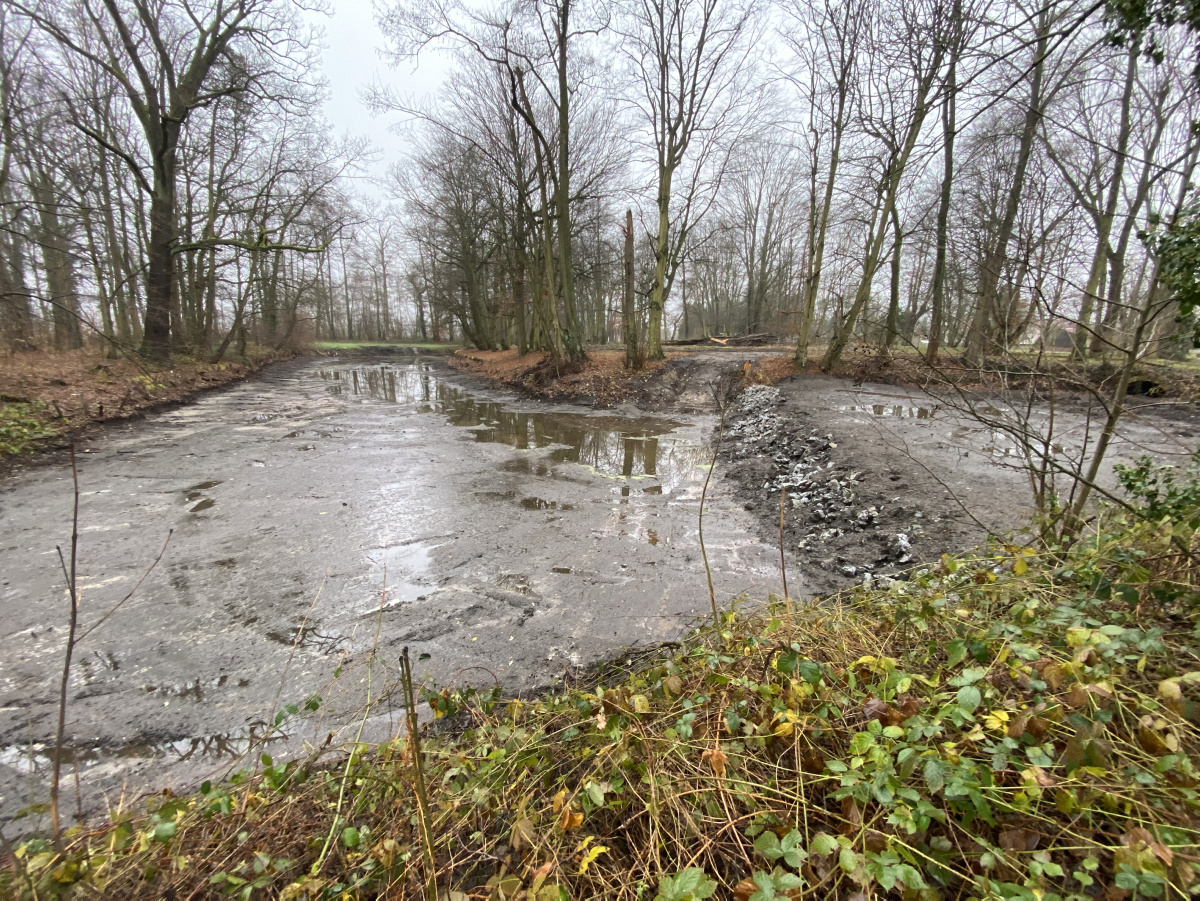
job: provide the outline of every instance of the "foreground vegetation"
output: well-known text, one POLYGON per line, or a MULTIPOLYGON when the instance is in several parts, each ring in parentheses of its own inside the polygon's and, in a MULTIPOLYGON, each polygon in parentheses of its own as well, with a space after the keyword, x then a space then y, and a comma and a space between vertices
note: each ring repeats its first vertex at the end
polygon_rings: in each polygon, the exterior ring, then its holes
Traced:
POLYGON ((505 700, 495 691, 426 694, 441 724, 424 732, 417 755, 408 740, 355 750, 336 764, 316 769, 263 757, 264 770, 182 797, 156 796, 147 810, 120 813, 103 827, 67 832, 61 851, 46 839, 27 841, 0 875, 0 890, 19 897, 240 897, 326 898, 425 897, 431 865, 440 899, 638 899, 909 898, 1052 899, 1185 897, 1200 886, 1200 799, 1197 794, 1200 709, 1200 640, 1196 554, 1200 486, 1145 465, 1122 474, 1138 513, 1107 511, 1089 534, 1069 547, 1043 550, 1011 545, 917 569, 909 578, 856 589, 820 603, 739 603, 672 650, 600 672, 585 685, 531 700, 505 700), (427 786, 428 841, 415 782, 420 775, 427 786))

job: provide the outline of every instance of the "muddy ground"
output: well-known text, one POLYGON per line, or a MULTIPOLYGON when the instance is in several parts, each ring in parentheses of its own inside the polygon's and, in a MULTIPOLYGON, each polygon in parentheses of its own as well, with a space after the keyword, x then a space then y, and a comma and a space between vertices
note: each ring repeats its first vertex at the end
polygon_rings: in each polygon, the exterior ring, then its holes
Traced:
MULTIPOLYGON (((400 728, 394 695, 398 654, 409 646, 419 675, 432 687, 501 684, 507 692, 532 692, 633 646, 673 640, 710 607, 696 531, 713 415, 653 416, 631 407, 602 412, 530 401, 461 380, 439 361, 383 359, 289 361, 187 405, 103 428, 79 449, 81 622, 88 630, 144 576, 170 533, 162 559, 130 600, 80 645, 72 668, 67 725, 68 779, 79 768, 83 809, 92 812, 122 796, 218 776, 264 742, 277 757, 359 738, 381 740, 400 728), (320 696, 316 713, 271 732, 276 712, 320 696)), ((0 481, 0 811, 3 819, 44 798, 68 608, 56 547, 68 545, 73 494, 69 467, 53 460, 0 481)), ((755 538, 750 515, 728 497, 711 501, 704 530, 719 604, 745 591, 761 598, 779 585, 776 551, 755 538)))
MULTIPOLYGON (((755 518, 759 538, 779 544, 781 495, 786 491, 782 540, 815 591, 821 595, 858 581, 895 573, 983 544, 991 537, 1022 543, 1034 513, 1031 484, 1013 432, 1048 429, 1045 409, 1025 413, 1016 396, 932 394, 917 390, 804 374, 787 379, 772 387, 750 387, 730 406, 722 452, 727 488, 755 518)), ((1200 414, 1194 404, 1182 401, 1150 402, 1134 406, 1121 425, 1100 478, 1101 486, 1119 493, 1110 465, 1148 454, 1163 462, 1186 466, 1200 436, 1200 414)), ((1052 430, 1060 462, 1075 469, 1084 440, 1094 441, 1104 412, 1078 397, 1060 400, 1052 430)))
MULTIPOLYGON (((266 745, 278 756, 386 737, 400 728, 394 693, 397 655, 409 646, 429 686, 501 684, 507 692, 532 692, 630 648, 674 640, 710 606, 696 530, 700 496, 717 431, 723 446, 705 509, 705 531, 718 602, 781 593, 778 508, 786 487, 784 539, 790 594, 806 598, 962 550, 1025 522, 1030 488, 1001 432, 922 392, 804 375, 741 392, 717 426, 729 374, 758 369, 778 350, 727 349, 674 357, 630 391, 576 396, 571 405, 522 397, 436 360, 383 357, 285 362, 184 406, 98 429, 80 450, 82 622, 89 627, 145 574, 171 529, 168 548, 135 596, 80 646, 72 675, 67 733, 69 773, 80 772, 81 807, 92 814, 120 796, 216 777, 266 745), (320 695, 317 713, 270 729, 277 710, 320 695)), ((53 459, 0 480, 0 693, 0 821, 44 797, 64 636, 65 586, 54 548, 68 540, 72 494, 69 467, 53 459)), ((1183 460, 1200 429, 1194 406, 1148 405, 1131 418, 1115 451, 1127 457, 1143 450, 1183 460)), ((1085 410, 1058 411, 1065 449, 1080 438, 1085 410)), ((1003 414, 1007 398, 992 398, 985 408, 1003 414)))
MULTIPOLYGON (((588 407, 715 415, 730 394, 715 493, 730 496, 753 516, 757 538, 779 548, 781 496, 785 493, 782 542, 793 568, 803 574, 803 590, 794 578, 790 593, 824 595, 865 579, 899 573, 994 539, 1024 542, 1034 510, 1029 473, 1013 434, 1046 434, 1062 453, 1061 464, 1077 471, 1083 445, 1094 441, 1106 411, 1083 393, 1059 395, 1051 428, 1044 403, 1029 408, 1023 387, 1007 391, 912 387, 915 374, 901 367, 883 374, 902 385, 865 381, 861 364, 856 379, 807 373, 780 377, 788 368, 788 348, 705 348, 668 354, 666 361, 644 376, 614 376, 612 359, 597 367, 607 378, 584 372, 548 389, 588 407)), ((1111 466, 1149 453, 1161 462, 1186 465, 1200 442, 1200 410, 1187 392, 1172 398, 1132 397, 1100 477, 1101 486, 1119 493, 1111 466)), ((524 388, 533 397, 545 393, 548 386, 527 383, 524 388)))

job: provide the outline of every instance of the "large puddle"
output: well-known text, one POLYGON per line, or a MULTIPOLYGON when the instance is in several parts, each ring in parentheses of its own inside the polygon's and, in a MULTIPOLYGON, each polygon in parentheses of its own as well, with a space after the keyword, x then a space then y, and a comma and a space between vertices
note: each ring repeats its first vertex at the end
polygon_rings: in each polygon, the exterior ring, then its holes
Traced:
POLYGON ((519 450, 554 448, 542 465, 567 462, 583 464, 601 475, 651 480, 658 484, 639 486, 644 491, 670 490, 697 461, 697 448, 672 440, 659 441, 679 423, 660 419, 585 415, 559 411, 533 412, 511 410, 502 403, 480 399, 437 377, 431 363, 320 369, 318 373, 332 395, 361 396, 416 408, 417 412, 443 414, 447 423, 470 430, 477 442, 502 443, 519 450))
MULTIPOLYGON (((510 691, 529 691, 635 644, 673 639, 709 606, 696 529, 712 420, 603 415, 466 391, 435 363, 294 362, 273 367, 265 376, 138 422, 116 426, 80 454, 80 570, 83 623, 92 624, 143 577, 171 529, 169 548, 134 596, 79 647, 72 676, 65 759, 80 775, 85 810, 103 809, 103 796, 189 784, 246 756, 269 736, 275 757, 354 739, 360 721, 373 741, 397 729, 394 682, 400 648, 410 647, 420 676, 432 685, 500 682, 510 691), (266 728, 279 710, 320 697, 317 713, 289 718, 281 732, 266 728)), ((0 659, 0 822, 44 799, 63 643, 64 584, 54 548, 69 538, 72 501, 70 471, 46 466, 0 485, 0 629, 7 651, 0 659)), ((718 599, 778 591, 778 550, 753 541, 748 515, 713 485, 703 526, 718 599)), ((26 818, 13 831, 37 827, 26 818)))

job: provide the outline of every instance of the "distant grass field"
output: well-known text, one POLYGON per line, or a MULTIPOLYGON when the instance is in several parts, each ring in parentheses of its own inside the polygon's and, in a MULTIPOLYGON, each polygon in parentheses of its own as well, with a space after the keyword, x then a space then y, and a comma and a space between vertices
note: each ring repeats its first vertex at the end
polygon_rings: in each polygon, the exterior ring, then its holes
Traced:
POLYGON ((319 341, 312 344, 313 348, 321 352, 397 348, 414 348, 432 350, 452 351, 460 346, 458 343, 412 342, 354 341, 319 341))

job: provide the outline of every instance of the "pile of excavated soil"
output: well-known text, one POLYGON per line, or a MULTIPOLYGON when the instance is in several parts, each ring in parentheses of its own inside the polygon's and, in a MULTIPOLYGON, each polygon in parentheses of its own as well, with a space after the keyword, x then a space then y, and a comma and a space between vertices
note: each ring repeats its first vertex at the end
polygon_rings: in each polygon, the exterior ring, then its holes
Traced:
POLYGON ((727 465, 723 473, 744 507, 757 515, 763 539, 778 541, 782 506, 784 548, 804 561, 807 593, 824 594, 854 582, 892 574, 911 565, 920 557, 936 556, 953 545, 941 516, 928 518, 922 504, 896 496, 897 486, 893 478, 859 468, 849 462, 835 435, 810 414, 785 409, 786 397, 778 387, 750 386, 739 395, 728 415, 720 456, 727 465))
POLYGON ((629 402, 650 411, 709 412, 714 408, 713 386, 723 372, 739 373, 744 384, 768 384, 794 373, 790 357, 774 357, 772 351, 756 348, 717 348, 705 347, 666 351, 665 360, 647 361, 640 372, 624 368, 624 349, 588 349, 586 361, 578 367, 554 363, 544 351, 520 355, 514 350, 489 352, 463 349, 448 359, 452 368, 494 384, 513 388, 538 399, 608 408, 629 402))

